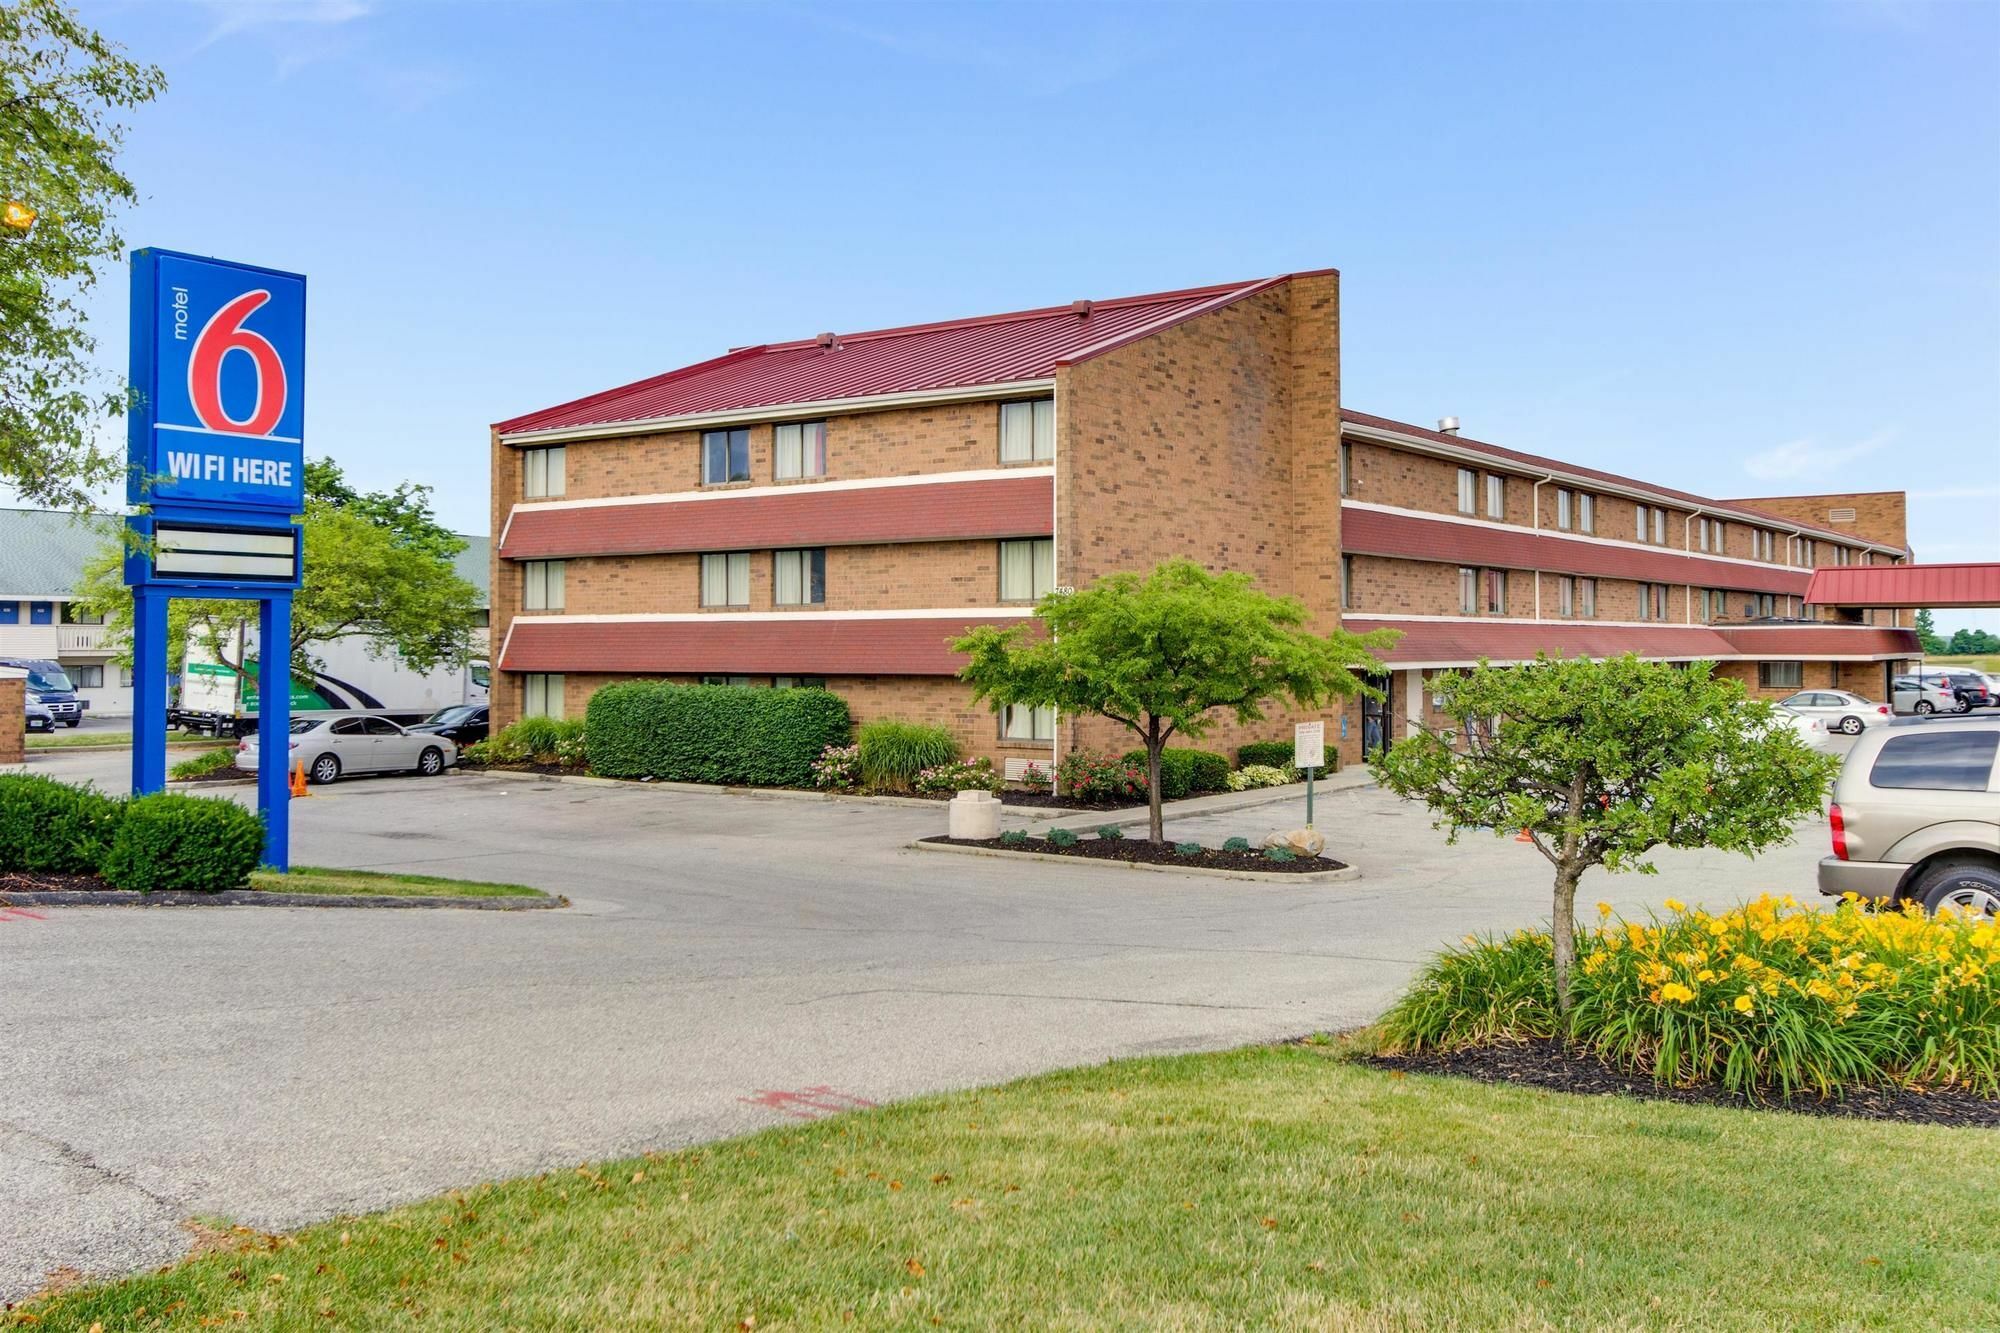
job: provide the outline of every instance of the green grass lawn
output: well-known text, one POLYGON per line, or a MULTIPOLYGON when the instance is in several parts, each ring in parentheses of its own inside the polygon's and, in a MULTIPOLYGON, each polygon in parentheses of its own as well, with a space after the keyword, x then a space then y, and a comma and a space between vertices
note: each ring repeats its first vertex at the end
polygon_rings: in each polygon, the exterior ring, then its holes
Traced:
POLYGON ((1951 656, 1928 656, 1923 660, 1926 668, 1968 667, 1988 673, 2000 673, 2000 655, 1988 654, 1970 654, 1951 656))
POLYGON ((263 869, 252 873, 250 887, 264 891, 325 895, 361 894, 406 897, 448 896, 453 897, 547 897, 543 891, 525 885, 471 881, 407 874, 305 866, 295 867, 287 874, 263 869))
POLYGON ((31 1308, 42 1329, 193 1327, 220 1322, 275 1329, 998 1328, 1228 1329, 1990 1327, 2000 1303, 2000 1162, 1991 1133, 1564 1095, 1383 1073, 1293 1047, 1129 1061, 806 1123, 681 1152, 552 1172, 273 1239, 253 1236, 167 1272, 68 1293, 31 1308))
MULTIPOLYGON (((26 737, 26 748, 32 749, 114 748, 131 746, 134 738, 130 732, 65 731, 50 733, 36 733, 26 737)), ((167 738, 168 744, 175 746, 236 746, 235 738, 218 738, 192 733, 170 732, 167 738)))

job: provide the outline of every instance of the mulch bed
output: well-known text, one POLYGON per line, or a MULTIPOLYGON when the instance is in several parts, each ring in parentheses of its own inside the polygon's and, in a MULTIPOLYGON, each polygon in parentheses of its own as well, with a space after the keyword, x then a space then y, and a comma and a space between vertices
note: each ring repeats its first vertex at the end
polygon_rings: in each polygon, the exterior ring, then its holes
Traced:
MULTIPOLYGON (((1146 803, 1144 796, 1127 800, 1099 801, 1088 801, 1056 795, 1045 791, 1007 789, 999 793, 1000 802, 1008 806, 1045 808, 1076 811, 1113 811, 1143 807, 1146 803)), ((947 802, 955 798, 956 792, 914 793, 907 793, 920 798, 947 802)))
POLYGON ((96 875, 18 871, 0 874, 0 898, 7 893, 42 892, 109 891, 109 887, 96 875))
POLYGON ((176 783, 195 784, 252 780, 256 779, 257 773, 239 768, 233 762, 224 767, 191 777, 170 779, 176 783))
POLYGON ((461 758, 457 766, 461 771, 474 773, 492 771, 524 772, 547 776, 592 776, 587 768, 529 762, 517 764, 486 764, 466 761, 461 758))
POLYGON ((2000 1100, 1957 1089, 1872 1088, 1850 1091, 1840 1100, 1802 1096, 1783 1102, 1774 1092, 1761 1102, 1744 1099, 1715 1084, 1678 1087, 1655 1084, 1649 1077, 1616 1070, 1593 1055, 1569 1050, 1553 1038, 1407 1056, 1367 1056, 1363 1062, 1385 1070, 1445 1075, 1490 1083, 1528 1086, 1586 1095, 1626 1096, 1675 1102, 1785 1111, 1800 1114, 1953 1126, 2000 1127, 2000 1100))
POLYGON ((1313 858, 1301 857, 1285 862, 1269 860, 1261 851, 1229 852, 1207 847, 1198 855, 1184 856, 1175 851, 1173 842, 1154 843, 1142 838, 1104 839, 1087 835, 1070 847, 1059 847, 1042 838, 1029 838, 1024 844, 1012 845, 999 839, 960 839, 936 835, 921 841, 961 846, 1101 860, 1266 873, 1315 873, 1346 868, 1343 862, 1324 856, 1313 858))

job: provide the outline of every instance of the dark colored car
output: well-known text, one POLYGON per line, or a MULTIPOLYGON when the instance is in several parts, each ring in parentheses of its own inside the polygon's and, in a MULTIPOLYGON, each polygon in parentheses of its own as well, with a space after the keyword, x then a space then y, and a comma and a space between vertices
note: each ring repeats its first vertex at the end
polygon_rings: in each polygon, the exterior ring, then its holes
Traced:
POLYGON ((1952 691, 1958 705, 1957 711, 1964 712, 1972 708, 1992 705, 1999 702, 1990 691, 1984 678, 1977 673, 1952 671, 1921 671, 1916 674, 1922 679, 1939 681, 1952 691))
POLYGON ((466 704, 447 707, 438 711, 423 721, 407 728, 410 732, 436 734, 455 741, 461 749, 488 737, 489 729, 489 709, 487 705, 466 704))

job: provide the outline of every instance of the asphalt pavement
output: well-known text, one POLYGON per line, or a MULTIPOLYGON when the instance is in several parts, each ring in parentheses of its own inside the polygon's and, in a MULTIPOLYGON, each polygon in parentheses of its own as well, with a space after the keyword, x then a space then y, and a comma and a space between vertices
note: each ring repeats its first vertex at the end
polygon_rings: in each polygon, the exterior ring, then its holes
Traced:
MULTIPOLYGON (((568 910, 519 913, 252 908, 44 909, 0 918, 0 1299, 20 1298, 58 1266, 111 1275, 167 1261, 185 1250, 184 1219, 208 1215, 275 1230, 501 1177, 728 1135, 841 1105, 878 1102, 1133 1054, 1214 1049, 1361 1023, 1381 1011, 1430 951, 1471 931, 1509 928, 1546 915, 1551 875, 1531 846, 1485 836, 1448 847, 1423 812, 1370 787, 1321 798, 1317 819, 1333 853, 1363 868, 1356 882, 1293 886, 910 851, 911 839, 943 829, 942 809, 456 776, 345 781, 294 805, 294 861, 523 882, 571 896, 568 910)), ((1807 824, 1798 843, 1753 862, 1712 852, 1663 854, 1659 877, 1591 875, 1581 893, 1634 910, 1669 895, 1721 903, 1766 890, 1809 896, 1826 831, 1807 824)), ((1215 841, 1297 825, 1298 802, 1173 822, 1172 833, 1215 841)), ((36 758, 33 770, 122 787, 124 756, 103 752, 36 758)))

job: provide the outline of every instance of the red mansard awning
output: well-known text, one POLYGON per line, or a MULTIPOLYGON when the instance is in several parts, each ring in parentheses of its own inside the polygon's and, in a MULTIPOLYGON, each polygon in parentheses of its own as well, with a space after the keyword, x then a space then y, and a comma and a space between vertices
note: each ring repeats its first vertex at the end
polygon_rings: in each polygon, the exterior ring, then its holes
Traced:
POLYGON ((1861 608, 1943 609, 2000 607, 2000 563, 1960 563, 1926 565, 1829 567, 1815 570, 1805 596, 1806 603, 1861 608))
POLYGON ((1824 660, 1840 658, 1877 660, 1918 655, 1913 630, 1813 625, 1718 627, 1694 625, 1622 626, 1543 621, 1400 621, 1393 618, 1349 617, 1343 619, 1344 627, 1358 631, 1389 627, 1403 631, 1403 638, 1383 657, 1390 665, 1459 665, 1485 658, 1497 662, 1532 661, 1538 653, 1567 656, 1611 657, 1631 653, 1653 660, 1682 661, 1743 658, 1824 660))
POLYGON ((516 509, 507 524, 500 553, 505 560, 1042 536, 1053 535, 1054 478, 1046 473, 1015 477, 845 488, 803 485, 773 494, 704 494, 699 498, 516 509))

